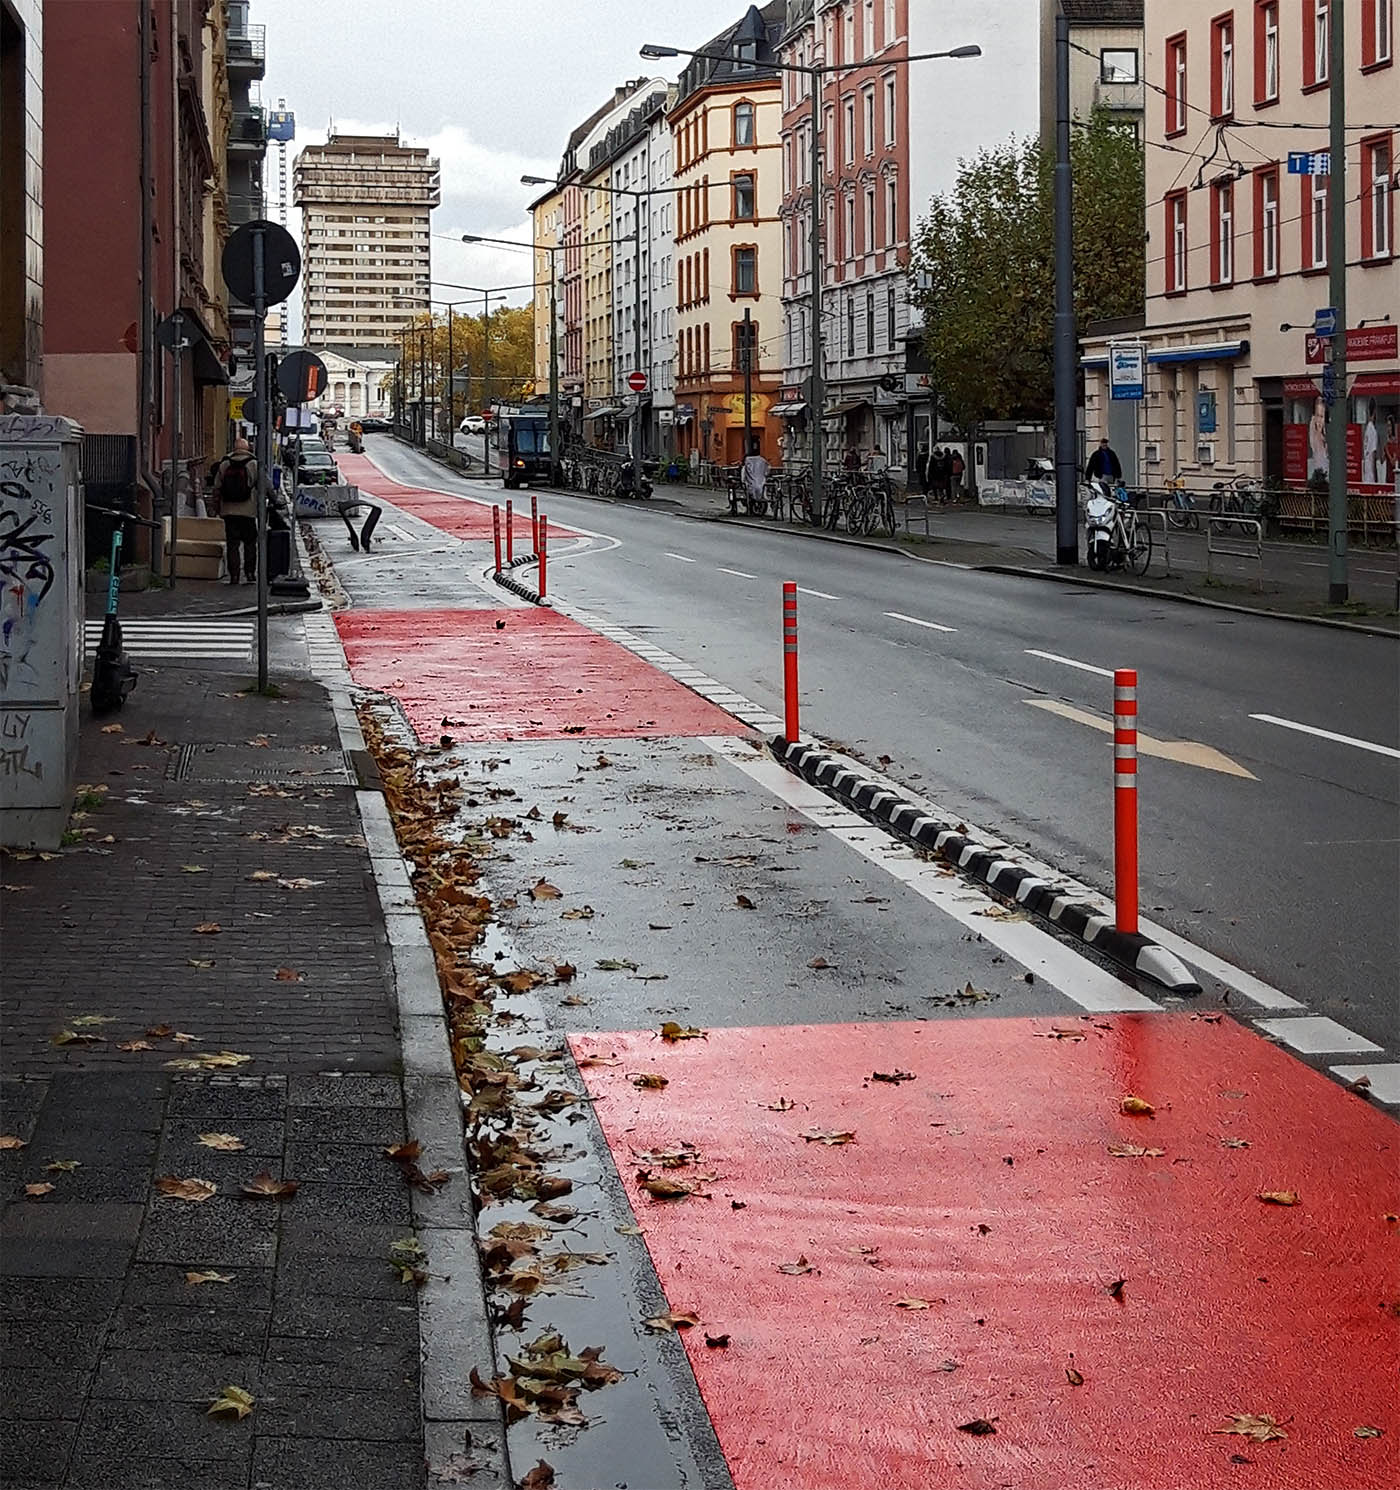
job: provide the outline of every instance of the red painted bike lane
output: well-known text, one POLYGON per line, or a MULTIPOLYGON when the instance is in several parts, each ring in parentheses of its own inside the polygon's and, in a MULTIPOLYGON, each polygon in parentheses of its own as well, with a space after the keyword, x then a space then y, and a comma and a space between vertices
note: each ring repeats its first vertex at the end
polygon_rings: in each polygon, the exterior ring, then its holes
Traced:
POLYGON ((616 1061, 583 1072, 672 1309, 700 1314, 684 1342, 739 1490, 955 1485, 973 1490, 1201 1490, 1258 1483, 1274 1490, 1387 1490, 1400 1481, 1396 1395, 1400 1184, 1395 1123, 1236 1024, 1168 1013, 1073 1021, 995 1020, 718 1030, 672 1045, 649 1033, 574 1037, 575 1055, 616 1061), (648 1164, 667 1179, 703 1177, 704 1198, 652 1199, 640 1184, 648 1164), (692 1144, 694 1163, 668 1170, 643 1157, 692 1144), (631 1079, 644 1071, 666 1077, 663 1089, 639 1089, 631 1079), (1127 1095, 1151 1103, 1152 1116, 1122 1112, 1127 1095), (1262 1442, 1228 1427, 1279 1435, 1262 1442))

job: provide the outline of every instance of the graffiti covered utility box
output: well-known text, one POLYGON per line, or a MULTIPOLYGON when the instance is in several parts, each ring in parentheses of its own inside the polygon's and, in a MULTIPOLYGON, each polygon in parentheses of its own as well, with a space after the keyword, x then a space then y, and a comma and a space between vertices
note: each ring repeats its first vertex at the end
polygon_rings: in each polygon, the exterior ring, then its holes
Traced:
POLYGON ((83 670, 83 516, 79 464, 82 429, 69 419, 47 415, 3 415, 0 426, 0 846, 57 849, 71 809, 77 761, 80 689, 83 670))

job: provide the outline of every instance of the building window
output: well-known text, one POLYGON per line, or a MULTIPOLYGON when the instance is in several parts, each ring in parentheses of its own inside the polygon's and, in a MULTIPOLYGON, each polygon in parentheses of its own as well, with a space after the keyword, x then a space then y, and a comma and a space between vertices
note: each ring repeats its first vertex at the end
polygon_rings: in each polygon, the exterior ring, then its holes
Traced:
POLYGON ((1211 284, 1222 286, 1231 284, 1234 276, 1234 185, 1232 180, 1212 184, 1211 253, 1211 284))
POLYGON ((886 181, 885 189, 886 209, 886 245, 895 245, 899 240, 898 207, 898 182, 895 178, 886 181))
POLYGON ((882 46, 889 47, 896 39, 897 31, 896 0, 884 0, 882 46))
POLYGON ((734 106, 734 142, 736 146, 751 146, 755 144, 755 112, 753 103, 749 101, 741 101, 734 106))
POLYGON ((887 344, 890 350, 894 350, 896 339, 897 317, 897 296, 894 284, 887 284, 886 296, 886 332, 887 344))
POLYGON ((752 173, 742 173, 732 177, 733 195, 733 220, 738 221, 751 221, 756 219, 755 178, 752 173))
POLYGON ((1307 88, 1324 85, 1328 79, 1330 40, 1330 0, 1303 0, 1303 87, 1307 88))
POLYGON ((1268 167, 1255 172, 1255 215, 1254 270, 1255 278, 1275 278, 1279 272, 1279 175, 1277 167, 1268 167))
POLYGON ((1187 41, 1185 33, 1167 39, 1165 50, 1166 56, 1165 100, 1165 134, 1172 136, 1185 132, 1187 125, 1187 41))
POLYGON ((1388 259, 1393 251, 1393 199, 1391 138, 1386 135, 1362 141, 1362 258, 1369 260, 1388 259))
POLYGON ((855 39, 854 4, 847 6, 842 17, 842 55, 840 60, 846 64, 855 61, 855 39))
POLYGON ((758 292, 756 265, 757 247, 745 245, 734 248, 733 271, 734 295, 753 296, 758 292))
POLYGON ((757 372, 759 368, 758 345, 758 323, 751 320, 734 322, 732 326, 733 368, 737 371, 743 372, 747 365, 750 371, 757 372))
POLYGON ((1164 202, 1166 225, 1167 248, 1166 269, 1166 294, 1184 293, 1188 287, 1187 270, 1187 194, 1183 189, 1167 194, 1164 202))
POLYGON ((869 253, 875 252, 876 244, 876 195, 875 190, 873 186, 866 188, 864 196, 864 252, 869 253))
POLYGON ((896 80, 894 76, 887 76, 884 81, 884 137, 886 146, 894 146, 897 138, 897 99, 896 80))
POLYGON ((876 149, 875 92, 872 86, 863 90, 863 120, 865 153, 867 157, 872 156, 876 149))
POLYGON ((1279 95, 1279 21, 1278 0, 1256 0, 1254 15, 1254 102, 1257 107, 1277 102, 1279 95))
POLYGON ((875 50, 875 17, 874 0, 864 0, 862 23, 862 46, 863 56, 867 58, 873 55, 875 50))
POLYGON ((866 355, 873 355, 875 348, 875 298, 873 290, 867 290, 865 298, 865 347, 866 355))
POLYGON ((849 96, 844 100, 843 109, 844 136, 843 143, 843 162, 848 165, 853 163, 855 155, 855 105, 854 98, 849 96))
POLYGON ((1362 0, 1362 67, 1367 68, 1385 66, 1393 60, 1393 0, 1362 0))
POLYGON ((844 231, 843 258, 853 258, 856 252, 855 241, 855 205, 853 196, 847 195, 844 199, 844 231))
POLYGON ((850 358, 855 356, 855 304, 853 296, 848 295, 846 299, 846 356, 850 358))
POLYGON ((1107 84, 1122 83, 1131 84, 1139 81, 1138 69, 1139 61, 1137 49, 1108 48, 1100 50, 1100 82, 1107 84))
POLYGON ((1229 13, 1214 19, 1211 24, 1211 115, 1213 119, 1230 118, 1234 110, 1234 69, 1233 14, 1229 13))
POLYGON ((1305 270, 1326 268, 1327 263, 1328 233, 1328 204, 1329 176, 1309 175, 1300 178, 1302 195, 1302 261, 1305 270))

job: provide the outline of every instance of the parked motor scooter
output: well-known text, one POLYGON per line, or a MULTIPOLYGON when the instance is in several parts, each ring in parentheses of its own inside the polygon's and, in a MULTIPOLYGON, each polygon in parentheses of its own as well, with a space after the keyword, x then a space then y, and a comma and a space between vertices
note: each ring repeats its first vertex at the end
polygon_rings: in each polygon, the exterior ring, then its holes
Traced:
POLYGON ((1116 540, 1116 517, 1119 498, 1105 479, 1097 478, 1090 481, 1085 513, 1086 543, 1086 555, 1089 568, 1101 572, 1122 566, 1124 557, 1121 546, 1116 540))

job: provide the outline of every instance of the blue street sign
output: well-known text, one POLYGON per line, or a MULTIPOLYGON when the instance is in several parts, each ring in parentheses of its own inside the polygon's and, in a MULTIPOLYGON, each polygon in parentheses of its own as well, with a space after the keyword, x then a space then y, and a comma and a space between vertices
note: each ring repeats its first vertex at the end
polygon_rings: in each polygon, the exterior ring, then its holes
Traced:
POLYGON ((1330 151, 1319 151, 1317 152, 1289 152, 1287 158, 1287 170, 1289 174, 1306 175, 1330 175, 1330 151))
POLYGON ((1321 339, 1333 338, 1336 334, 1338 322, 1338 313, 1336 307, 1325 307, 1316 309, 1315 314, 1313 332, 1315 336, 1321 339))
POLYGON ((1336 378, 1334 365, 1329 362, 1324 366, 1322 381, 1322 395, 1325 406, 1331 407, 1335 400, 1336 392, 1336 378))

